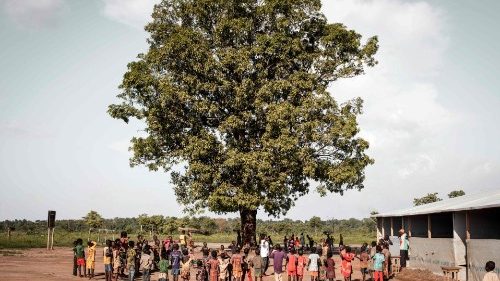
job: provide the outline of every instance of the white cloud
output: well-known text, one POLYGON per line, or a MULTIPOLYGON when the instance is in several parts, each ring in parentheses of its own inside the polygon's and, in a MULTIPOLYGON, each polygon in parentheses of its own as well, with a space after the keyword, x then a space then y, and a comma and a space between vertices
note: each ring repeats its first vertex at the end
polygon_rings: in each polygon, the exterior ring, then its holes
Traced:
POLYGON ((102 0, 104 3, 103 14, 112 20, 125 24, 137 29, 143 29, 146 24, 150 21, 153 10, 154 5, 160 1, 158 0, 102 0))
POLYGON ((3 5, 4 11, 11 20, 20 26, 26 28, 40 28, 52 25, 56 23, 58 18, 62 13, 66 7, 64 2, 61 0, 24 0, 20 1, 16 0, 4 0, 3 5))

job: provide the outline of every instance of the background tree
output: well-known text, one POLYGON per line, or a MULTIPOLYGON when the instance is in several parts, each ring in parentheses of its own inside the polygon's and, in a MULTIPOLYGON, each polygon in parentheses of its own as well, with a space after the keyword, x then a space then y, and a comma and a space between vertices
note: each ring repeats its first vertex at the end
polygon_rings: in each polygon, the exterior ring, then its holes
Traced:
POLYGON ((97 229, 103 226, 103 219, 101 215, 95 211, 91 210, 83 219, 88 227, 89 227, 89 238, 92 229, 97 229))
POLYGON ((149 225, 149 216, 146 214, 140 214, 137 219, 139 223, 140 227, 140 232, 142 235, 143 231, 143 227, 146 227, 146 229, 149 225))
POLYGON ((308 225, 312 228, 314 229, 315 235, 317 235, 317 230, 322 224, 321 218, 317 217, 318 216, 314 216, 308 221, 308 225))
POLYGON ((357 115, 361 113, 362 101, 358 98, 339 105, 327 90, 330 83, 342 78, 353 77, 364 73, 364 67, 376 65, 374 55, 378 48, 376 36, 363 42, 359 34, 339 23, 329 24, 321 13, 321 0, 164 0, 153 9, 152 22, 147 25, 149 50, 129 64, 121 85, 122 92, 118 97, 124 102, 109 106, 109 115, 127 122, 132 118, 144 120, 146 136, 133 138, 131 165, 146 165, 149 169, 170 171, 173 165, 182 163, 186 165, 182 172, 172 172, 171 177, 178 202, 184 206, 186 211, 194 213, 207 209, 216 213, 239 212, 243 240, 255 241, 256 217, 258 208, 273 216, 284 215, 293 206, 296 199, 309 192, 309 182, 314 181, 319 183, 316 189, 323 197, 329 192, 342 193, 350 189, 362 189, 366 166, 374 162, 365 153, 369 143, 358 136, 357 115))
POLYGON ((436 195, 439 193, 435 192, 437 193, 428 193, 427 195, 420 198, 414 198, 413 202, 414 206, 418 206, 420 205, 427 204, 443 200, 436 195))
POLYGON ((448 194, 448 198, 453 198, 465 195, 465 192, 462 190, 457 190, 453 191, 448 194))

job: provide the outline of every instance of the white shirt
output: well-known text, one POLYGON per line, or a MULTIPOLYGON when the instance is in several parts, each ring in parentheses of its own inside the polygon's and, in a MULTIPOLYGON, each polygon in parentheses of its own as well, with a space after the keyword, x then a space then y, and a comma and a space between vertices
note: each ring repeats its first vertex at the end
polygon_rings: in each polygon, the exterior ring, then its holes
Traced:
POLYGON ((491 271, 486 273, 483 279, 483 281, 499 281, 498 275, 493 271, 491 271))
POLYGON ((268 257, 269 253, 269 242, 264 239, 265 240, 261 240, 260 245, 260 253, 261 257, 268 257))

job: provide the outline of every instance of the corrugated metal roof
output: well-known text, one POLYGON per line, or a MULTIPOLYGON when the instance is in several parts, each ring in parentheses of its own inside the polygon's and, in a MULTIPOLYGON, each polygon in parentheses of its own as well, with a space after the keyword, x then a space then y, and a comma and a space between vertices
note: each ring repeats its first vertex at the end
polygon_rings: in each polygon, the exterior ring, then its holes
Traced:
POLYGON ((469 210, 500 207, 500 190, 495 191, 462 196, 418 206, 400 210, 378 214, 372 217, 393 217, 417 215, 446 212, 469 210))

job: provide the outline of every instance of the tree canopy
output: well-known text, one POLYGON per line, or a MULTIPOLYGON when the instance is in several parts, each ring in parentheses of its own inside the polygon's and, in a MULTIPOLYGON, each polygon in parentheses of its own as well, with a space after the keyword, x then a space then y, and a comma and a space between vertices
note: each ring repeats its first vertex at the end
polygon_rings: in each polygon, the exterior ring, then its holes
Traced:
POLYGON ((92 229, 94 228, 98 228, 102 227, 103 223, 103 219, 101 215, 95 211, 91 210, 83 219, 88 226, 92 229))
POLYGON ((435 202, 443 200, 437 196, 439 194, 436 192, 434 193, 429 193, 426 195, 420 198, 414 198, 413 202, 414 206, 418 206, 435 202))
POLYGON ((448 198, 452 198, 459 197, 465 195, 465 192, 462 190, 453 190, 455 191, 451 191, 448 195, 448 198))
POLYGON ((329 192, 340 193, 350 189, 362 189, 366 167, 374 162, 365 152, 369 142, 357 136, 359 131, 357 117, 362 112, 362 100, 358 98, 338 104, 327 89, 333 81, 363 74, 366 66, 375 66, 374 56, 378 48, 377 37, 371 37, 363 42, 361 35, 339 23, 330 24, 320 10, 321 0, 164 0, 154 8, 152 22, 147 25, 149 49, 129 64, 121 85, 120 104, 109 105, 109 115, 127 122, 132 118, 143 120, 145 124, 145 136, 133 138, 131 165, 145 165, 152 170, 163 169, 170 172, 173 165, 180 164, 186 168, 171 173, 177 200, 189 211, 195 212, 207 209, 216 213, 240 212, 243 227, 255 232, 255 218, 258 207, 273 216, 283 215, 293 206, 296 199, 309 192, 310 181, 318 182, 316 190, 323 196, 329 192))

